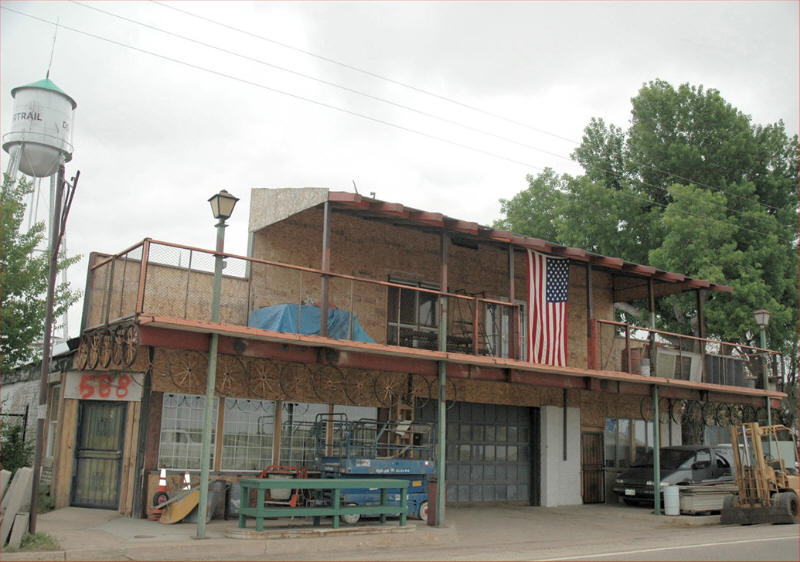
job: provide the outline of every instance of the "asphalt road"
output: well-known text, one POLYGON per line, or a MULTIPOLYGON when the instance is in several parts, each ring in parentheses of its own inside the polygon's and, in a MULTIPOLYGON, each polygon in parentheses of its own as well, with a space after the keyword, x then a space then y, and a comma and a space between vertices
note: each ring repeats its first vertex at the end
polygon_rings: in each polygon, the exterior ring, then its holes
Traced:
POLYGON ((580 530, 575 528, 575 540, 562 546, 544 545, 535 540, 482 545, 476 541, 462 540, 455 544, 398 547, 375 550, 369 548, 343 551, 295 554, 287 557, 273 557, 272 560, 519 560, 544 560, 557 561, 588 560, 701 561, 708 560, 743 561, 800 561, 800 538, 797 525, 780 526, 758 525, 749 527, 699 527, 664 533, 659 532, 647 537, 636 536, 627 544, 619 538, 610 537, 601 544, 588 544, 580 540, 580 530))

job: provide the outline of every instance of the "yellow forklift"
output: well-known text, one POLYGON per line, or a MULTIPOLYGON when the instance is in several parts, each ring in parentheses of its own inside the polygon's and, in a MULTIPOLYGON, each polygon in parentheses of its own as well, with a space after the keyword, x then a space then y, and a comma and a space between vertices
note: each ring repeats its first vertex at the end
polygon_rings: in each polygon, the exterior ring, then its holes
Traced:
POLYGON ((746 525, 762 523, 785 524, 798 523, 798 509, 800 489, 800 477, 798 473, 798 452, 797 445, 791 430, 781 425, 761 426, 756 422, 730 426, 736 481, 739 492, 726 497, 721 512, 721 523, 746 525))

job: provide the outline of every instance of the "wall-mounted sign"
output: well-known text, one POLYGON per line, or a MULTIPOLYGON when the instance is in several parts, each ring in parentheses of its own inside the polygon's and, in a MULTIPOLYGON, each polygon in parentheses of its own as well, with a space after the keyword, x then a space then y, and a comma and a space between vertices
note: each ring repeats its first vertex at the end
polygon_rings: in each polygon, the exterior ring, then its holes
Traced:
POLYGON ((117 401, 141 401, 144 378, 144 373, 87 373, 69 372, 66 377, 64 385, 64 397, 73 399, 117 401))

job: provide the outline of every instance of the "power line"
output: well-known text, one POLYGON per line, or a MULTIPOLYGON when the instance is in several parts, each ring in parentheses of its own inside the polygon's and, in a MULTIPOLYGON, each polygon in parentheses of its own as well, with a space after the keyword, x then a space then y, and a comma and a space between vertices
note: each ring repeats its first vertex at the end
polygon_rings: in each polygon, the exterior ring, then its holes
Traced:
MULTIPOLYGON (((433 97, 530 130, 580 146, 578 141, 534 126, 527 123, 498 114, 422 88, 406 82, 401 81, 304 49, 234 26, 168 4, 158 0, 150 1, 161 6, 203 21, 267 42, 298 52, 353 71, 433 97)), ((720 188, 650 165, 653 170, 665 175, 680 179, 697 185, 735 197, 746 198, 737 194, 731 194, 720 188)), ((540 149, 535 147, 483 131, 472 129, 486 134, 567 160, 572 159, 540 149)), ((774 211, 780 210, 759 200, 756 203, 774 211)), ((649 165, 641 161, 636 161, 641 165, 649 165)), ((650 186, 656 188, 660 186, 650 186)))
POLYGON ((235 51, 189 37, 124 16, 107 11, 92 5, 75 0, 71 0, 71 2, 84 8, 89 9, 168 35, 234 56, 304 78, 354 94, 360 96, 387 104, 475 132, 569 161, 573 161, 569 157, 497 134, 409 106, 333 82, 310 75, 235 51))
MULTIPOLYGON (((320 106, 411 133, 434 140, 493 157, 502 160, 539 170, 544 170, 539 166, 505 156, 424 132, 353 111, 331 104, 289 92, 192 63, 128 44, 69 26, 61 23, 60 28, 64 29, 102 41, 149 55, 204 72, 229 79, 320 106)), ((766 233, 747 228, 734 223, 724 221, 708 216, 702 216, 682 211, 683 214, 732 226, 737 229, 749 231, 767 237, 766 233)), ((0 5, 0 9, 6 10, 51 25, 55 22, 11 8, 6 5, 0 5)), ((666 204, 659 203, 649 198, 626 192, 630 196, 640 199, 650 204, 654 204, 666 208, 666 204)), ((643 185, 650 185, 645 182, 638 181, 643 185)))
MULTIPOLYGON (((475 132, 511 143, 569 161, 573 161, 571 158, 522 142, 431 113, 424 111, 352 88, 291 69, 226 48, 199 40, 99 8, 76 0, 70 0, 76 5, 149 29, 224 53, 234 56, 326 85, 412 112, 475 132)), ((742 211, 728 207, 725 203, 713 201, 713 204, 735 214, 742 215, 742 211)), ((668 188, 656 185, 649 186, 668 194, 668 188)), ((236 28, 232 28, 242 33, 250 33, 236 28)), ((172 8, 156 0, 157 4, 172 8)), ((175 9, 180 12, 190 14, 184 10, 175 9)), ((228 26, 217 22, 213 22, 224 27, 228 26)), ((272 41, 259 35, 256 37, 272 41)))

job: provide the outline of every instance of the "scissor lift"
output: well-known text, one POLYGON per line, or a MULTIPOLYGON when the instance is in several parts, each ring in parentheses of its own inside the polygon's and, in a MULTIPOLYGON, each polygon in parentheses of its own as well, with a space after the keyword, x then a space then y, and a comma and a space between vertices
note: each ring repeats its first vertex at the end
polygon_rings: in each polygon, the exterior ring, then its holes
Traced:
MULTIPOLYGON (((428 507, 428 481, 434 470, 434 440, 435 434, 433 424, 404 420, 379 421, 368 418, 350 422, 344 414, 318 414, 315 421, 316 452, 321 478, 401 478, 409 481, 408 494, 408 515, 427 521, 428 507)), ((376 489, 342 489, 342 504, 359 505, 380 505, 380 491, 376 489)), ((400 503, 400 492, 390 490, 388 500, 392 506, 400 503)), ((354 524, 359 520, 359 515, 343 516, 344 523, 354 524)))

